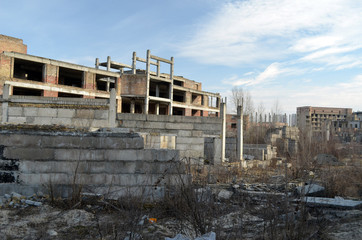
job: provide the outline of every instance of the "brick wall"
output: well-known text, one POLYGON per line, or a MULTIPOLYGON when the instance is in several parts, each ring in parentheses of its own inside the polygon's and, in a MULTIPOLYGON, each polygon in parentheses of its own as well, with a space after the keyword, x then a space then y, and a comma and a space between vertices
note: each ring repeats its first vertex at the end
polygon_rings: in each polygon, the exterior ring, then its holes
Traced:
POLYGON ((146 76, 142 77, 141 77, 138 75, 124 75, 121 77, 122 81, 121 91, 123 95, 132 95, 145 96, 147 91, 146 90, 146 84, 147 84, 146 80, 146 76))
POLYGON ((27 52, 27 46, 23 44, 23 40, 16 38, 11 37, 3 35, 0 35, 0 53, 4 52, 2 51, 7 51, 12 52, 10 51, 26 54, 27 52))

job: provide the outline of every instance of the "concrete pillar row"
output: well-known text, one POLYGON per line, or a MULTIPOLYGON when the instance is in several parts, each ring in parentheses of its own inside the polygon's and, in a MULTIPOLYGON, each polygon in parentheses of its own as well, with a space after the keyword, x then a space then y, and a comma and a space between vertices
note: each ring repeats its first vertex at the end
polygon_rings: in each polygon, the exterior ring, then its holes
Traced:
POLYGON ((220 105, 220 114, 222 119, 221 134, 221 163, 224 163, 225 161, 225 155, 226 137, 226 103, 222 102, 220 105))

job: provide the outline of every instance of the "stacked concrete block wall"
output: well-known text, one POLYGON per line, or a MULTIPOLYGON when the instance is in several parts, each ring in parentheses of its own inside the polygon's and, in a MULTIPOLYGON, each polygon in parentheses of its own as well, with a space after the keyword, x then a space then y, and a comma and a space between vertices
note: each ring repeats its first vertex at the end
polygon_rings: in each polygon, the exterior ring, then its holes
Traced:
POLYGON ((180 150, 180 158, 192 158, 196 159, 200 158, 204 158, 204 138, 210 136, 219 137, 221 132, 221 118, 203 117, 173 116, 161 115, 130 114, 123 113, 117 115, 117 118, 121 127, 128 128, 135 132, 141 132, 145 140, 145 146, 149 148, 168 148, 180 150))
POLYGON ((108 119, 109 117, 109 100, 97 99, 81 99, 59 98, 50 98, 11 96, 9 100, 9 104, 7 108, 7 119, 3 122, 14 124, 56 125, 63 125, 77 127, 108 127, 109 123, 108 119))
MULTIPOLYGON (((254 156, 255 159, 260 160, 270 160, 275 157, 276 157, 276 148, 275 148, 268 144, 244 144, 243 147, 243 151, 244 155, 249 155, 254 156)), ((236 156, 236 138, 234 138, 228 137, 230 138, 226 138, 226 158, 230 158, 228 159, 235 162, 236 156)))
POLYGON ((59 190, 59 194, 66 197, 74 185, 81 186, 84 192, 103 194, 109 193, 111 197, 115 198, 129 194, 133 195, 144 194, 151 196, 160 197, 168 187, 176 186, 182 179, 186 184, 190 177, 184 173, 185 169, 179 160, 178 151, 174 150, 166 150, 144 149, 143 139, 138 134, 126 133, 110 133, 100 132, 88 133, 66 132, 52 132, 0 130, 0 189, 4 192, 11 190, 26 194, 30 194, 41 189, 46 190, 52 185, 59 190))

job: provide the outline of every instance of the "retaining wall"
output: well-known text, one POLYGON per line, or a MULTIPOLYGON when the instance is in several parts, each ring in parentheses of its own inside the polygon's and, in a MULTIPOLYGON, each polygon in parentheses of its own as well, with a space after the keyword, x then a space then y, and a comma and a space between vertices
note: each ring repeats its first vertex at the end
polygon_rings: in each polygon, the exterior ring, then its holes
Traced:
POLYGON ((205 138, 210 136, 219 137, 221 133, 221 118, 209 117, 170 116, 166 115, 156 115, 134 114, 120 113, 122 114, 117 114, 117 118, 119 126, 130 129, 135 132, 139 132, 144 138, 146 148, 161 148, 176 149, 180 151, 180 158, 194 158, 192 159, 204 158, 204 144, 205 138))
POLYGON ((189 176, 185 174, 185 168, 179 160, 178 150, 164 149, 144 149, 144 141, 140 135, 133 133, 107 133, 103 132, 89 133, 67 132, 20 131, 16 130, 0 130, 0 189, 1 194, 12 191, 16 191, 22 194, 31 194, 39 190, 48 191, 50 187, 57 190, 59 195, 64 197, 68 196, 75 185, 82 187, 84 192, 106 194, 110 197, 115 198, 127 195, 146 195, 150 197, 161 197, 169 187, 177 185, 180 180, 188 182, 189 176))

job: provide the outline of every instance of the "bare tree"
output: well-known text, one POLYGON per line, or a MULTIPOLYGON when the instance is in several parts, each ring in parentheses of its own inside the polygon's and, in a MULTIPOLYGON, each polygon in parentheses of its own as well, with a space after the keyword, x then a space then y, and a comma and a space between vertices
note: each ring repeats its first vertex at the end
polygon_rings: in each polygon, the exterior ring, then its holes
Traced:
POLYGON ((271 109, 272 119, 273 117, 273 122, 278 122, 278 118, 282 113, 282 107, 279 101, 279 99, 275 99, 273 105, 271 109))
POLYGON ((245 90, 241 87, 238 87, 236 86, 232 88, 232 102, 234 106, 235 110, 233 111, 236 111, 238 105, 241 105, 243 102, 243 109, 244 115, 248 115, 253 113, 254 112, 254 108, 252 99, 251 95, 249 91, 245 90))

